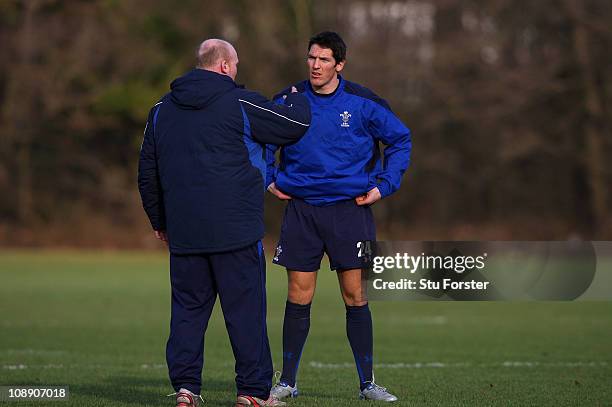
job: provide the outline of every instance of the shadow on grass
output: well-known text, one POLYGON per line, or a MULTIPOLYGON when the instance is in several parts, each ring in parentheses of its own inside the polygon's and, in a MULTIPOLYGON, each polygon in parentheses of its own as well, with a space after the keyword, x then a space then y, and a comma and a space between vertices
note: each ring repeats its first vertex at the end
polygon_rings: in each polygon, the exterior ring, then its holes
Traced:
MULTIPOLYGON (((71 395, 89 396, 107 400, 111 402, 124 403, 132 405, 153 406, 174 406, 174 398, 165 396, 172 391, 167 378, 158 378, 131 376, 114 376, 105 378, 94 384, 78 384, 70 386, 71 395)), ((211 379, 206 379, 203 384, 205 405, 230 405, 234 400, 235 389, 233 381, 226 381, 211 379)))
MULTIPOLYGON (((156 377, 134 374, 123 374, 111 376, 92 375, 86 378, 89 382, 73 383, 69 385, 70 399, 65 406, 81 405, 86 406, 114 404, 112 405, 163 407, 174 406, 174 397, 167 397, 168 394, 173 392, 167 377, 156 377)), ((235 382, 231 380, 221 380, 204 377, 202 393, 206 406, 228 406, 233 405, 235 398, 235 382)), ((338 399, 333 394, 321 392, 313 389, 309 389, 298 400, 300 405, 315 403, 319 401, 326 405, 331 402, 338 405, 351 405, 353 400, 338 399)), ((44 383, 32 379, 25 381, 16 381, 14 385, 46 386, 63 384, 44 383)), ((30 404, 26 402, 25 406, 37 406, 42 404, 30 404)))

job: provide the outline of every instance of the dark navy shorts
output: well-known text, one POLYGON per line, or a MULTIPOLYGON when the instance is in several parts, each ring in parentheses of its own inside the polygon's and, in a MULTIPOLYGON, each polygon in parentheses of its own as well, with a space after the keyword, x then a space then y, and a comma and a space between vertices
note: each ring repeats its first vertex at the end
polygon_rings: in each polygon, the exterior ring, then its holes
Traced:
POLYGON ((285 212, 279 241, 273 259, 273 263, 283 266, 289 270, 296 271, 315 271, 319 270, 323 255, 327 253, 331 269, 340 271, 351 269, 358 269, 363 267, 363 259, 359 257, 359 242, 376 240, 375 225, 371 208, 367 206, 359 206, 352 200, 342 201, 332 205, 324 206, 314 206, 295 198, 288 202, 285 212))

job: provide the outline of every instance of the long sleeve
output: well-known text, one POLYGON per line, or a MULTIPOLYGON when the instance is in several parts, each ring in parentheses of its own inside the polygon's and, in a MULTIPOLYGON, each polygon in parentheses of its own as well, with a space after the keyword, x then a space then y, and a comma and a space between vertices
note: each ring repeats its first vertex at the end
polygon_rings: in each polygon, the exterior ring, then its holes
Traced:
POLYGON ((376 174, 376 179, 371 182, 370 188, 378 187, 382 196, 385 197, 393 193, 399 189, 403 175, 410 163, 411 150, 412 146, 411 139, 411 132, 399 119, 392 111, 378 104, 375 104, 371 113, 369 121, 370 129, 374 133, 376 138, 381 141, 387 146, 384 151, 384 160, 381 172, 376 174))
POLYGON ((163 201, 163 195, 159 177, 157 162, 154 134, 155 122, 160 106, 158 103, 150 112, 145 128, 143 141, 140 152, 138 171, 138 185, 143 206, 146 213, 154 230, 162 231, 166 229, 165 213, 163 201))
MULTIPOLYGON (((276 182, 278 172, 278 168, 276 164, 276 152, 280 147, 274 144, 267 144, 266 147, 266 188, 274 182, 276 182)), ((277 96, 279 97, 275 97, 274 102, 278 104, 284 104, 284 100, 282 96, 277 96)), ((286 91, 289 92, 289 89, 286 91)))
POLYGON ((305 96, 295 93, 289 94, 284 104, 277 104, 254 92, 246 92, 240 100, 241 105, 249 120, 251 132, 254 139, 262 143, 268 144, 283 145, 297 141, 308 129, 310 125, 311 115, 309 103, 305 96))
POLYGON ((267 144, 266 147, 266 185, 265 183, 266 188, 271 184, 276 181, 278 169, 276 165, 276 160, 275 154, 279 147, 275 145, 271 144, 267 144))

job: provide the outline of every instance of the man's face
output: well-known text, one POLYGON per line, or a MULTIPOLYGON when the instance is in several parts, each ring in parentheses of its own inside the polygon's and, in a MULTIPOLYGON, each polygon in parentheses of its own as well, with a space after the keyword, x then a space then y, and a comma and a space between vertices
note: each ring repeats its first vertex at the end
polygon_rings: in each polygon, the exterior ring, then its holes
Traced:
POLYGON ((311 84, 315 90, 323 88, 331 83, 335 79, 337 74, 343 69, 344 62, 336 63, 331 49, 322 47, 317 44, 313 44, 308 53, 307 61, 309 69, 309 79, 311 84))

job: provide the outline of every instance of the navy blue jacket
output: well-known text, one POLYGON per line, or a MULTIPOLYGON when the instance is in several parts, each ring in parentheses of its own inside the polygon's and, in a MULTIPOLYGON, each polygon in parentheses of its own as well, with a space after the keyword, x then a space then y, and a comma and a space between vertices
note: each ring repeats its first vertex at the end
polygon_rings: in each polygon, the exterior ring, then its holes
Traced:
MULTIPOLYGON (((312 121, 307 133, 299 141, 281 149, 279 167, 275 163, 275 152, 278 146, 268 146, 267 163, 267 186, 275 182, 278 189, 294 197, 302 199, 313 205, 324 206, 340 201, 352 199, 377 187, 383 198, 398 190, 404 173, 409 165, 411 152, 411 132, 392 111, 387 102, 365 87, 340 77, 340 82, 333 94, 316 94, 307 80, 293 85, 306 96, 311 104, 312 121), (382 158, 379 143, 386 145, 382 158)), ((286 90, 275 98, 278 102, 282 102, 282 95, 286 90)))
POLYGON ((228 251, 247 246, 262 238, 264 233, 263 210, 265 171, 265 144, 282 145, 296 141, 305 133, 310 123, 310 107, 305 97, 296 93, 288 95, 284 105, 275 104, 257 93, 240 88, 230 77, 201 69, 194 69, 171 83, 171 92, 166 95, 151 109, 145 130, 139 161, 138 184, 144 208, 154 230, 167 232, 170 251, 174 254, 205 253, 228 251))

